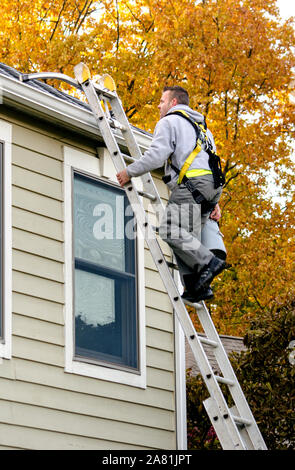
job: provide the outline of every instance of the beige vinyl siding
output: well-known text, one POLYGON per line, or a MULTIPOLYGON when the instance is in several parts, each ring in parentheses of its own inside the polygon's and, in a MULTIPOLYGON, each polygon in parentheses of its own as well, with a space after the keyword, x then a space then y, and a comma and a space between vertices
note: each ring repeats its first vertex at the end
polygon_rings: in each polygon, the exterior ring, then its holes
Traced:
MULTIPOLYGON (((63 144, 95 154, 95 147, 88 147, 84 140, 79 145, 79 139, 68 134, 64 136, 32 122, 22 122, 10 115, 9 119, 13 126, 12 172, 13 186, 12 196, 13 246, 13 317, 12 360, 0 363, 0 448, 41 449, 176 449, 174 330, 171 305, 149 251, 145 248, 146 282, 145 296, 146 302, 147 382, 147 388, 143 389, 64 372, 65 358, 64 306, 63 144)), ((167 196, 166 187, 160 182, 162 196, 167 196)), ((164 246, 165 253, 169 255, 169 250, 164 246)))

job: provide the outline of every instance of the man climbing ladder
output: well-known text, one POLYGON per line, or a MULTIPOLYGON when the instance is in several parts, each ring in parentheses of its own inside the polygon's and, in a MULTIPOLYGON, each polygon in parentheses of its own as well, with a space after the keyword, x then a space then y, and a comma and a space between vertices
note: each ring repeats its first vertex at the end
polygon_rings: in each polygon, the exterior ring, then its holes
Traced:
POLYGON ((209 282, 225 268, 225 262, 214 256, 201 242, 201 229, 209 215, 216 205, 220 197, 222 188, 220 183, 215 184, 210 163, 209 147, 215 150, 214 140, 210 131, 206 129, 203 116, 189 107, 189 99, 187 91, 180 86, 165 87, 159 104, 160 120, 157 124, 151 145, 140 160, 133 163, 116 175, 122 187, 129 181, 131 176, 138 176, 165 165, 165 175, 163 179, 172 191, 159 231, 161 238, 169 244, 173 251, 179 268, 181 279, 185 289, 183 298, 195 302, 206 299, 209 282))

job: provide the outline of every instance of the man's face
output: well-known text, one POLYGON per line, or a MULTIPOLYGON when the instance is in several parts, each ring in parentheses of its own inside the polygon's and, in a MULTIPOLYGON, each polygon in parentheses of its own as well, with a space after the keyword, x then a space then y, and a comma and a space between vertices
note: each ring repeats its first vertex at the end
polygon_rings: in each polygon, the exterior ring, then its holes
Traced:
POLYGON ((176 98, 172 98, 170 89, 168 90, 163 93, 159 103, 158 108, 160 111, 160 118, 164 117, 171 108, 177 104, 177 102, 176 98))

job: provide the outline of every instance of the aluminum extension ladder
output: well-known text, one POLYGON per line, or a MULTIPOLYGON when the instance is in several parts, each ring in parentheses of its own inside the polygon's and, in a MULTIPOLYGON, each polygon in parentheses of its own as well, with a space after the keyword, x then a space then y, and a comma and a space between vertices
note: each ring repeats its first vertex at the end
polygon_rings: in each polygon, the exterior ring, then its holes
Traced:
MULTIPOLYGON (((163 214, 164 207, 150 173, 141 176, 143 191, 137 190, 132 180, 125 185, 126 193, 138 224, 142 231, 171 302, 191 349, 210 396, 203 403, 223 449, 228 450, 268 450, 237 379, 213 322, 204 302, 192 304, 182 299, 170 269, 174 264, 166 261, 156 235, 155 229, 150 223, 140 197, 147 197, 153 205, 158 222, 163 214), (193 305, 197 312, 201 324, 205 333, 205 337, 197 334, 185 305, 193 305), (222 373, 222 377, 214 373, 204 349, 202 345, 208 345, 214 350, 216 360, 222 373), (230 409, 221 388, 221 384, 227 385, 235 405, 230 409)), ((133 161, 139 159, 142 155, 120 101, 111 78, 107 76, 106 82, 100 85, 92 81, 90 75, 88 67, 80 62, 75 68, 75 74, 76 80, 63 74, 49 73, 38 73, 23 75, 22 82, 37 78, 44 79, 49 78, 63 80, 84 92, 105 143, 118 173, 126 167, 125 160, 133 161), (120 131, 131 156, 123 155, 118 144, 113 130, 120 131), (106 84, 109 79, 110 85, 106 84)))

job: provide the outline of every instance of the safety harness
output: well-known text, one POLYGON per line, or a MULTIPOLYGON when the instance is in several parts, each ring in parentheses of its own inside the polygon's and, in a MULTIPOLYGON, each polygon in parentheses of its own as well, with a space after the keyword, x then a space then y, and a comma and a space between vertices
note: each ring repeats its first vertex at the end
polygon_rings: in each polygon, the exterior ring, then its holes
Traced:
POLYGON ((169 115, 177 115, 186 119, 194 127, 196 134, 196 143, 195 147, 186 160, 180 170, 171 163, 171 167, 179 176, 177 183, 179 184, 184 183, 187 178, 209 174, 213 174, 214 184, 214 188, 216 189, 223 186, 225 182, 221 167, 220 157, 213 152, 212 144, 207 135, 207 128, 206 123, 202 124, 195 122, 183 109, 169 113, 169 115), (197 169, 188 170, 194 160, 202 149, 203 144, 205 152, 209 155, 209 166, 211 170, 197 169))
MULTIPOLYGON (((188 157, 180 171, 176 166, 172 164, 170 156, 170 166, 179 176, 177 183, 179 184, 183 183, 191 193, 196 203, 201 204, 202 208, 202 213, 209 212, 214 208, 216 204, 213 204, 205 199, 205 198, 198 189, 193 188, 189 178, 208 174, 212 174, 214 181, 214 188, 222 187, 224 185, 225 181, 221 168, 221 164, 220 159, 213 151, 212 145, 207 136, 206 129, 207 131, 207 126, 193 121, 185 111, 179 110, 172 112, 168 115, 178 115, 188 120, 194 128, 196 132, 196 143, 195 147, 188 157), (209 156, 209 165, 211 170, 197 169, 188 170, 194 160, 202 149, 203 144, 206 152, 209 156)), ((171 175, 161 177, 166 184, 171 180, 171 175)))

